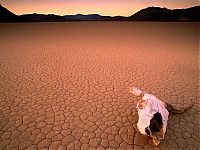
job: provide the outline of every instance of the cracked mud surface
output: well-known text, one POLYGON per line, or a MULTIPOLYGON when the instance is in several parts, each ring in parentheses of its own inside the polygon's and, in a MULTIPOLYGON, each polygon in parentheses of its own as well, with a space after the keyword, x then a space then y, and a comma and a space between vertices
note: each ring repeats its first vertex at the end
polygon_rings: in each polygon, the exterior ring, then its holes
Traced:
POLYGON ((4 150, 19 149, 49 149, 53 150, 76 149, 88 150, 89 149, 145 149, 199 149, 200 145, 199 118, 200 113, 199 104, 198 74, 198 24, 190 23, 133 23, 127 22, 123 23, 117 22, 76 22, 74 23, 52 23, 0 24, 0 145, 0 149, 4 150), (195 102, 193 108, 183 114, 175 115, 170 115, 168 125, 167 132, 164 139, 158 147, 153 147, 148 144, 148 139, 137 132, 136 124, 138 118, 136 108, 136 104, 139 99, 133 96, 129 91, 130 86, 135 86, 139 87, 147 92, 154 94, 163 101, 170 103, 179 108, 185 107, 195 102))

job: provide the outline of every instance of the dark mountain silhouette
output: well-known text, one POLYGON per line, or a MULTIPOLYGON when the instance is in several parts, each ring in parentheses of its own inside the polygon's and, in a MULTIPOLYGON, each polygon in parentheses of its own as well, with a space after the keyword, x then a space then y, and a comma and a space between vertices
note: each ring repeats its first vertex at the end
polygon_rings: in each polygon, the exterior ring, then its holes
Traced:
POLYGON ((0 4, 0 22, 20 22, 29 21, 27 20, 26 20, 17 15, 16 15, 8 10, 8 9, 4 7, 0 4))
POLYGON ((86 15, 82 14, 79 14, 75 15, 65 15, 64 18, 68 20, 100 20, 104 19, 107 20, 105 19, 109 20, 111 17, 107 16, 102 16, 98 14, 92 14, 86 15))
POLYGON ((42 14, 38 14, 34 13, 35 14, 28 14, 20 15, 21 18, 26 19, 32 22, 52 22, 65 21, 65 18, 62 16, 51 14, 46 15, 42 14))
POLYGON ((75 21, 195 21, 199 22, 200 20, 200 6, 197 6, 185 9, 175 9, 173 10, 165 8, 155 7, 149 7, 141 10, 129 17, 117 16, 112 17, 110 16, 102 16, 98 14, 90 14, 86 15, 82 14, 70 15, 66 15, 62 16, 51 14, 45 15, 47 14, 35 14, 37 13, 31 14, 26 14, 18 16, 11 12, 0 4, 0 22, 54 22, 75 21))
POLYGON ((111 20, 119 21, 124 19, 126 17, 118 16, 113 16, 115 17, 107 16, 102 16, 98 14, 90 14, 86 15, 82 14, 78 14, 74 15, 65 15, 64 18, 68 20, 72 20, 87 21, 113 21, 111 20))
POLYGON ((34 13, 35 14, 27 14, 19 16, 25 18, 23 19, 28 19, 32 21, 38 22, 42 21, 41 22, 49 21, 53 22, 54 21, 102 21, 117 20, 115 21, 119 20, 123 20, 121 19, 125 17, 117 16, 113 17, 107 16, 102 16, 98 14, 91 14, 85 15, 81 14, 71 15, 60 16, 52 14, 46 15, 42 14, 38 14, 34 13))
POLYGON ((3 22, 9 22, 11 20, 18 20, 19 17, 13 13, 9 11, 9 10, 5 8, 0 4, 0 21, 3 22))
POLYGON ((130 20, 139 21, 200 21, 200 6, 196 6, 194 7, 193 7, 185 9, 175 9, 173 10, 165 8, 155 7, 149 7, 145 9, 143 9, 134 14, 135 15, 130 16, 130 20))

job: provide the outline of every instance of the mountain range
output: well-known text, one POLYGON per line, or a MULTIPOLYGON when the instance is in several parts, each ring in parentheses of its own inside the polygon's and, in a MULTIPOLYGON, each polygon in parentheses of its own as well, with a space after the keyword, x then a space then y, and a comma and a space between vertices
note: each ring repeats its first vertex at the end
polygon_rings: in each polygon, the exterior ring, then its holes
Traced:
POLYGON ((47 14, 49 15, 43 14, 35 14, 37 13, 29 14, 17 15, 7 9, 0 4, 0 22, 55 22, 76 21, 183 21, 200 22, 200 6, 195 6, 190 8, 182 9, 171 9, 156 7, 150 7, 143 9, 128 17, 118 16, 110 17, 112 16, 102 16, 98 14, 93 14, 83 15, 85 14, 67 15, 61 16, 53 14, 47 14))

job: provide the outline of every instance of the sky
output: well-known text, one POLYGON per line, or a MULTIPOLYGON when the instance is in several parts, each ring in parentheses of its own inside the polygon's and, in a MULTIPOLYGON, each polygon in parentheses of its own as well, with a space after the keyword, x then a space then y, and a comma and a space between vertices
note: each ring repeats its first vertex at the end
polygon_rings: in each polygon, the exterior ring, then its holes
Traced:
POLYGON ((59 15, 78 14, 96 14, 114 16, 129 16, 144 8, 151 6, 167 7, 168 8, 173 9, 182 8, 186 8, 194 6, 199 5, 199 0, 0 0, 0 4, 7 8, 11 11, 18 15, 25 14, 35 13, 46 14, 55 14, 59 15))

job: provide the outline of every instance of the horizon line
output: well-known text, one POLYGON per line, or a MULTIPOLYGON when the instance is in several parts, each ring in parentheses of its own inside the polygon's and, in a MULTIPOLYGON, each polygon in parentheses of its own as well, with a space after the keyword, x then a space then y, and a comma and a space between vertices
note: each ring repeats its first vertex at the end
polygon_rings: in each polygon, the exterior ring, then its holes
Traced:
POLYGON ((64 16, 68 16, 72 15, 70 16, 81 15, 96 15, 111 17, 129 17, 142 10, 145 9, 153 7, 158 8, 166 8, 170 10, 186 9, 187 9, 200 6, 200 5, 196 5, 189 7, 179 8, 175 8, 173 9, 165 7, 157 6, 150 6, 142 8, 135 12, 134 12, 130 15, 125 16, 121 15, 104 15, 100 13, 89 13, 83 14, 85 13, 68 14, 62 14, 64 15, 53 13, 41 13, 33 12, 31 13, 17 14, 13 11, 12 11, 7 7, 6 7, 0 3, 0 7, 1 6, 7 9, 11 12, 19 16, 24 15, 36 14, 41 15, 49 15, 64 16))

